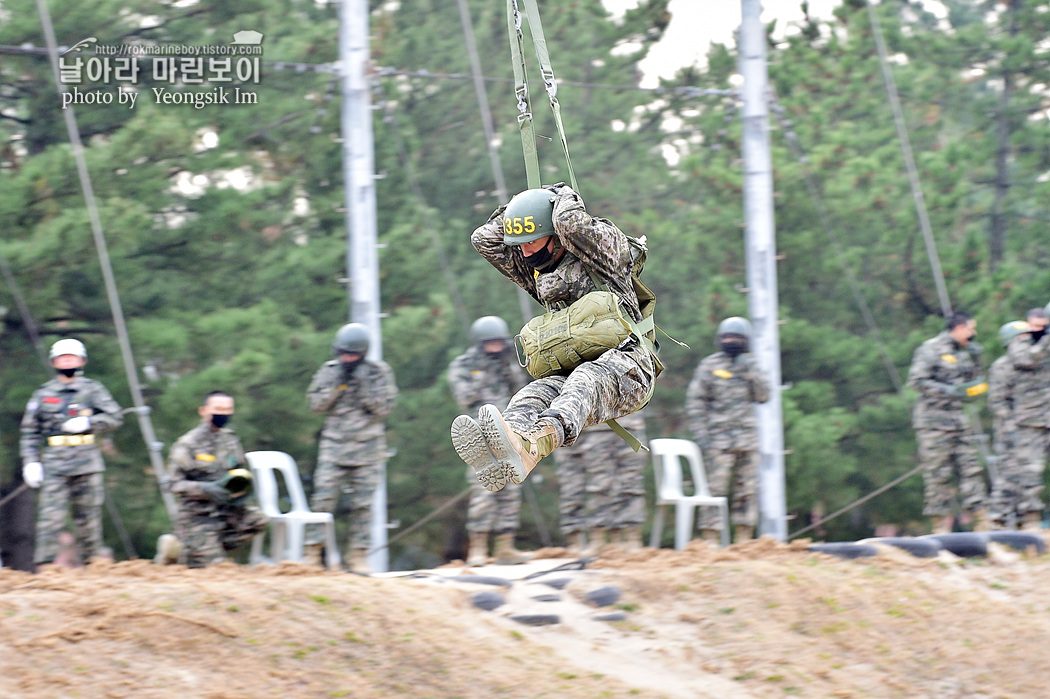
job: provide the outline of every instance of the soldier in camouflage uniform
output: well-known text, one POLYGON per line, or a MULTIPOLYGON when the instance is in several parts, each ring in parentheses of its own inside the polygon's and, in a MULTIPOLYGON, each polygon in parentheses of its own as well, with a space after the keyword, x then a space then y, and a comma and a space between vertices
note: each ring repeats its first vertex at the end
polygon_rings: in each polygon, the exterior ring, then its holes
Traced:
MULTIPOLYGON (((448 382, 455 399, 461 410, 475 416, 484 404, 493 404, 504 410, 512 395, 527 383, 528 377, 515 359, 510 343, 510 334, 505 320, 495 316, 486 316, 476 319, 469 330, 473 345, 449 365, 448 382)), ((467 476, 472 485, 467 522, 470 544, 467 561, 470 566, 482 565, 488 561, 488 537, 490 532, 495 532, 494 555, 498 562, 525 562, 529 557, 514 548, 514 536, 519 527, 519 515, 521 504, 521 488, 511 486, 493 494, 481 485, 472 469, 468 468, 467 476)))
POLYGON ((1041 528, 1043 505, 1041 495, 1045 462, 1050 445, 1050 335, 1047 331, 1048 315, 1046 309, 1036 308, 1027 313, 1028 332, 1019 335, 1010 342, 1007 353, 1015 371, 1014 390, 1014 413, 1016 429, 1015 470, 1011 481, 1018 493, 1014 503, 1014 510, 1021 518, 1023 528, 1034 530, 1041 528))
MULTIPOLYGON (((993 417, 993 449, 996 459, 996 477, 993 487, 991 511, 993 519, 1001 524, 1014 521, 1022 491, 1018 486, 1023 475, 1016 457, 1015 381, 1017 373, 1007 352, 991 363, 988 374, 988 405, 993 417)), ((1028 324, 1024 321, 1013 321, 1003 325, 998 332, 1001 345, 1006 349, 1015 337, 1028 331, 1028 324)))
MULTIPOLYGON (((480 480, 490 490, 500 490, 507 482, 520 483, 540 460, 560 446, 574 444, 585 428, 627 415, 645 406, 658 371, 655 355, 633 334, 621 345, 577 366, 568 376, 554 375, 535 380, 515 395, 504 413, 491 404, 482 407, 476 421, 471 416, 459 416, 452 425, 452 438, 458 454, 477 472, 480 480)), ((609 220, 590 216, 578 194, 562 183, 542 189, 525 190, 499 209, 470 236, 475 249, 499 271, 550 310, 561 310, 598 288, 595 277, 617 297, 623 312, 637 323, 642 320, 639 299, 632 280, 633 258, 629 239, 609 220)))
POLYGON ((35 563, 52 563, 58 552, 58 536, 64 525, 67 509, 71 512, 77 548, 81 560, 88 561, 100 552, 102 545, 102 508, 104 500, 103 472, 105 467, 96 443, 97 435, 116 429, 123 421, 120 407, 101 383, 84 377, 81 372, 88 358, 83 344, 76 339, 62 339, 53 344, 49 359, 58 374, 35 391, 27 405, 21 424, 20 452, 23 463, 23 479, 31 488, 41 487, 36 534, 35 563))
MULTIPOLYGON (((712 495, 730 498, 730 516, 734 529, 734 541, 753 539, 759 516, 758 493, 759 442, 754 404, 768 401, 770 394, 769 380, 749 351, 752 324, 743 317, 730 317, 722 321, 717 331, 720 351, 706 357, 700 362, 687 389, 685 406, 694 438, 704 455, 706 477, 712 495)), ((704 538, 710 542, 719 542, 722 523, 715 508, 702 508, 699 525, 704 538)))
MULTIPOLYGON (((649 462, 646 454, 636 452, 607 425, 601 424, 584 430, 573 446, 558 450, 555 455, 559 488, 560 527, 568 542, 569 550, 575 553, 595 554, 605 542, 621 545, 633 550, 642 547, 641 529, 646 517, 644 473, 649 462)), ((617 420, 623 427, 645 442, 645 421, 640 411, 617 420)))
POLYGON ((979 367, 980 346, 973 342, 977 322, 965 313, 955 312, 948 318, 946 330, 920 345, 914 352, 907 385, 921 393, 913 411, 913 423, 918 443, 920 463, 924 466, 924 513, 933 520, 933 533, 949 533, 953 524, 952 502, 958 479, 957 491, 962 511, 975 517, 975 530, 989 527, 988 498, 983 469, 978 458, 971 426, 963 404, 976 400, 987 388, 979 367))
MULTIPOLYGON (((369 572, 367 557, 371 542, 372 502, 382 465, 388 455, 384 421, 394 408, 398 393, 390 367, 385 362, 366 359, 369 343, 368 329, 357 322, 340 327, 332 347, 335 358, 324 363, 314 375, 307 392, 310 410, 326 415, 320 438, 318 459, 313 481, 311 509, 316 512, 334 512, 343 491, 350 493, 350 535, 348 560, 353 571, 363 573, 369 572)), ((318 526, 308 526, 303 561, 320 566, 323 530, 318 526)))
POLYGON ((198 410, 201 420, 199 424, 175 442, 169 453, 170 490, 176 498, 177 511, 174 529, 181 546, 177 559, 193 569, 226 560, 226 553, 249 541, 264 530, 268 519, 259 509, 247 503, 250 479, 247 474, 237 469, 248 469, 239 437, 225 425, 234 413, 235 401, 228 393, 214 390, 207 395, 198 410))

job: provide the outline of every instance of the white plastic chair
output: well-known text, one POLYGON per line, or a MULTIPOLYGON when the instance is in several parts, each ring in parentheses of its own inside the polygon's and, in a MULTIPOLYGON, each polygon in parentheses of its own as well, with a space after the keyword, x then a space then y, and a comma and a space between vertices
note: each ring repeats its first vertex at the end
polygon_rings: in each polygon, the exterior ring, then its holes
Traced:
MULTIPOLYGON (((296 463, 289 454, 278 451, 253 451, 246 454, 254 479, 254 489, 263 512, 270 519, 271 559, 275 563, 282 560, 301 561, 303 556, 305 525, 310 524, 322 524, 325 528, 326 563, 329 569, 338 569, 341 560, 336 542, 334 520, 332 513, 311 511, 307 502, 296 463), (291 510, 282 513, 279 506, 279 492, 275 471, 281 472, 291 503, 291 510)), ((253 541, 250 561, 253 565, 262 561, 263 539, 258 535, 253 541)))
POLYGON ((694 534, 694 507, 715 506, 719 508, 722 521, 721 540, 722 547, 729 546, 729 519, 727 498, 710 494, 704 469, 701 451, 694 441, 682 439, 651 439, 649 444, 653 459, 656 487, 656 510, 651 534, 650 547, 659 547, 663 528, 665 509, 671 505, 675 505, 675 550, 682 550, 694 534), (693 495, 684 495, 683 490, 682 468, 679 458, 684 458, 689 464, 695 491, 693 495))

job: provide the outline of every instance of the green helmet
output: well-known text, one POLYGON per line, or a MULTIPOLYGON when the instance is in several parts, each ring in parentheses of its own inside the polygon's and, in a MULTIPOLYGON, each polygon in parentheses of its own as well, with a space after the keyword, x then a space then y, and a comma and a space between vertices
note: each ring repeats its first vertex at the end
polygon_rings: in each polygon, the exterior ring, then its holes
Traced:
POLYGON ((1026 321, 1016 320, 1005 324, 998 330, 998 336, 1001 344, 1005 347, 1016 337, 1021 334, 1028 332, 1028 325, 1026 321))
POLYGON ((519 193, 510 200, 503 214, 504 244, 514 246, 533 241, 554 234, 553 215, 553 193, 546 189, 530 189, 519 193))
POLYGON ((730 334, 740 335, 748 339, 751 339, 752 328, 750 322, 746 319, 742 317, 730 317, 723 320, 718 327, 717 334, 719 336, 730 334))
POLYGON ((349 323, 341 327, 337 332, 332 347, 333 354, 367 354, 369 346, 369 331, 362 323, 349 323))
POLYGON ((509 340, 510 336, 508 325, 503 319, 497 316, 485 316, 477 319, 473 322, 470 328, 470 338, 472 343, 476 344, 480 344, 490 340, 509 340))

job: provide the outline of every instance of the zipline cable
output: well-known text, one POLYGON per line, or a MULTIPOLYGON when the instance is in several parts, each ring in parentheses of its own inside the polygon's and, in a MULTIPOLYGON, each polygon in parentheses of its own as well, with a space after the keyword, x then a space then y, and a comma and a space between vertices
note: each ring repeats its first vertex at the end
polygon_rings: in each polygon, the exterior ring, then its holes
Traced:
MULTIPOLYGON (((176 514, 174 498, 167 488, 169 478, 160 452, 163 446, 157 439, 149 416, 150 408, 145 405, 132 352, 128 333, 115 281, 112 267, 82 143, 73 108, 69 106, 63 112, 82 191, 84 196, 120 348, 124 367, 139 423, 169 517, 174 522, 176 514)), ((47 0, 35 0, 44 32, 54 79, 60 97, 67 91, 60 79, 57 44, 47 0)))
POLYGON ((905 164, 926 249, 943 315, 946 319, 951 315, 952 311, 937 250, 935 244, 908 132, 892 70, 887 57, 887 52, 878 15, 871 0, 867 0, 867 7, 882 72, 905 164))

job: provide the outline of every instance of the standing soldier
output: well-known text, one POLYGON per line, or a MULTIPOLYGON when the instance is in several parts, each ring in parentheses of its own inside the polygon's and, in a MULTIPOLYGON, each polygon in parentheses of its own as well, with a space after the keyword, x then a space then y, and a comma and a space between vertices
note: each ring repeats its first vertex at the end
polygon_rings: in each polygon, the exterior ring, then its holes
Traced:
MULTIPOLYGON (((642 547, 641 528, 646 516, 644 475, 648 460, 646 453, 637 453, 607 425, 602 424, 586 429, 573 446, 559 451, 555 455, 559 487, 560 528, 568 541, 569 550, 575 553, 595 553, 606 543, 621 545, 632 551, 642 547)), ((622 426, 644 442, 645 438, 645 422, 640 411, 617 420, 622 426)))
MULTIPOLYGON (((391 368, 384 362, 366 359, 370 338, 366 326, 351 322, 339 328, 332 346, 335 358, 324 363, 315 374, 307 392, 310 410, 326 415, 320 438, 319 453, 313 480, 312 511, 333 513, 344 489, 350 492, 350 529, 348 559, 353 572, 369 573, 367 558, 371 540, 372 500, 387 451, 384 420, 393 411, 398 393, 391 368)), ((321 565, 322 529, 310 525, 305 541, 304 562, 321 565)))
MULTIPOLYGON (((481 406, 490 403, 504 410, 513 394, 527 383, 526 374, 518 365, 511 350, 509 329, 505 321, 497 316, 487 316, 476 319, 470 329, 471 347, 451 363, 448 372, 448 384, 461 411, 476 415, 481 406)), ((512 486, 492 494, 479 483, 473 469, 468 468, 467 476, 472 484, 467 523, 470 542, 467 563, 472 566, 484 565, 488 559, 488 539, 490 531, 496 534, 493 554, 498 562, 507 563, 526 562, 531 556, 515 549, 514 538, 519 526, 519 515, 521 504, 521 488, 512 486)))
MULTIPOLYGON (((169 470, 172 480, 170 488, 177 501, 175 532, 181 545, 179 560, 193 569, 226 560, 226 553, 245 543, 264 530, 268 520, 258 509, 247 504, 252 479, 239 438, 227 425, 234 412, 235 400, 224 391, 213 391, 207 395, 198 410, 201 420, 197 426, 176 441, 169 454, 169 470)), ((161 560, 170 557, 170 552, 162 550, 171 546, 173 540, 167 539, 158 545, 161 560)))
MULTIPOLYGON (((759 445, 754 404, 768 401, 770 394, 769 381, 748 349, 752 330, 750 322, 741 316, 723 319, 716 332, 720 351, 706 357, 700 362, 687 389, 685 406, 694 438, 704 455, 708 484, 712 495, 728 497, 735 542, 752 539, 758 522, 758 487, 759 445)), ((721 522, 713 508, 704 508, 699 522, 703 538, 712 543, 720 541, 721 522)))
MULTIPOLYGON (((992 518, 1001 524, 1011 522, 1018 513, 1017 508, 1022 493, 1019 487, 1022 474, 1016 456, 1015 382, 1017 373, 1007 352, 991 363, 988 374, 988 405, 993 417, 993 449, 996 459, 996 477, 993 483, 992 506, 992 518)), ((1024 321, 1013 321, 1003 325, 999 330, 998 335, 1001 345, 1006 349, 1015 337, 1028 331, 1028 324, 1024 321)))
POLYGON ((86 562, 99 553, 102 543, 101 511, 104 500, 103 474, 105 467, 96 443, 96 436, 115 429, 123 423, 121 409, 103 385, 82 375, 87 356, 85 346, 76 339, 61 339, 52 345, 49 356, 57 375, 35 391, 27 405, 21 424, 20 452, 23 463, 23 479, 30 488, 41 488, 36 534, 35 563, 52 563, 58 552, 58 538, 64 524, 67 508, 71 511, 79 557, 86 562))
POLYGON ((947 319, 947 329, 915 349, 907 384, 921 394, 913 410, 913 425, 917 437, 920 462, 924 468, 924 514, 933 520, 932 533, 950 533, 953 524, 952 501, 956 485, 962 511, 974 516, 976 530, 984 530, 990 527, 987 490, 964 403, 975 401, 987 388, 987 383, 979 375, 980 346, 972 341, 976 333, 976 321, 965 313, 956 311, 947 319))
POLYGON ((1043 473, 1047 452, 1050 447, 1050 335, 1047 331, 1048 313, 1044 308, 1034 308, 1027 313, 1028 333, 1018 334, 1010 343, 1007 353, 1016 372, 1014 388, 1014 411, 1016 427, 1016 442, 1017 478, 1015 484, 1018 491, 1016 508, 1025 529, 1036 530, 1041 528, 1043 506, 1041 496, 1043 473))
POLYGON ((471 234, 472 245, 496 269, 546 307, 549 313, 530 322, 522 334, 525 345, 530 339, 536 345, 529 357, 531 374, 538 378, 514 395, 505 412, 490 404, 481 407, 477 419, 463 414, 455 419, 451 429, 453 444, 461 458, 477 472, 480 481, 492 492, 525 479, 541 460, 562 445, 571 446, 585 428, 619 418, 643 408, 651 396, 655 381, 662 367, 656 355, 651 301, 655 299, 637 277, 645 257, 644 241, 629 238, 609 220, 590 215, 578 193, 561 183, 548 187, 521 191, 471 234))

